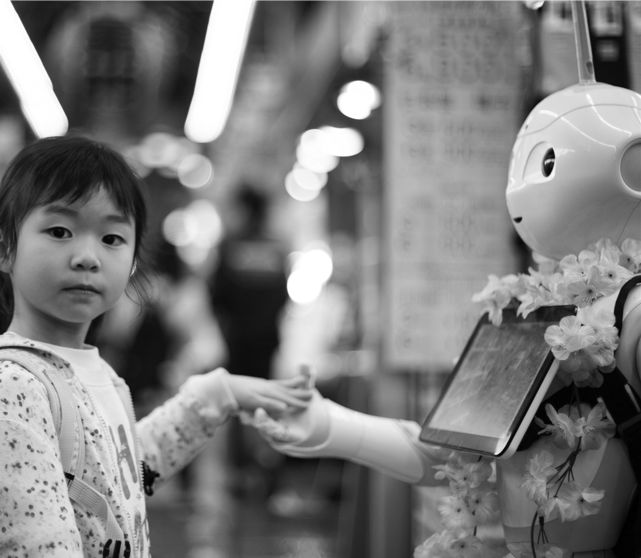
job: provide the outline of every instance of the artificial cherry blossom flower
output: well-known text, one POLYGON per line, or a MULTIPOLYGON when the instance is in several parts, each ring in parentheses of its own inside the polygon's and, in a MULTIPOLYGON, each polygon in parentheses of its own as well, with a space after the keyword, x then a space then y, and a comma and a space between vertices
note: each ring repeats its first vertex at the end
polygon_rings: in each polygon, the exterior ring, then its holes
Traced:
POLYGON ((603 379, 597 367, 602 367, 603 372, 613 369, 614 359, 613 352, 608 344, 612 333, 607 327, 602 328, 602 341, 591 326, 583 324, 579 316, 570 316, 562 319, 558 325, 551 326, 546 330, 545 337, 546 342, 551 346, 554 356, 560 361, 558 376, 567 386, 573 383, 581 387, 597 387, 602 384, 603 379))
POLYGON ((467 485, 462 478, 462 468, 450 463, 445 463, 447 464, 433 466, 437 471, 433 477, 438 480, 448 479, 451 492, 454 494, 459 495, 467 491, 467 485))
POLYGON ((626 239, 621 246, 621 253, 619 259, 619 264, 636 274, 641 268, 641 241, 634 239, 626 239))
POLYGON ((554 459, 551 453, 545 450, 543 450, 529 458, 526 468, 527 469, 522 482, 520 486, 526 490, 527 497, 539 506, 548 501, 547 490, 547 486, 548 480, 558 473, 553 466, 554 459))
POLYGON ((575 316, 566 316, 560 320, 559 325, 548 326, 544 337, 547 343, 552 347, 552 351, 555 357, 560 361, 567 360, 572 353, 586 348, 596 341, 597 336, 594 330, 590 327, 582 324, 581 320, 575 316))
POLYGON ((587 271, 584 279, 571 282, 567 285, 567 290, 571 303, 580 308, 586 306, 590 305, 600 298, 614 293, 618 287, 606 277, 603 276, 597 266, 594 265, 587 271))
POLYGON ((586 279, 591 268, 597 265, 599 258, 597 254, 590 250, 582 250, 578 256, 573 254, 565 256, 559 263, 559 266, 563 272, 564 276, 571 281, 580 281, 586 279))
POLYGON ((530 268, 529 275, 521 275, 519 278, 521 287, 520 291, 516 296, 521 303, 517 311, 517 315, 522 316, 526 318, 529 313, 543 306, 558 305, 566 302, 561 289, 564 280, 562 273, 557 273, 550 275, 545 275, 530 268))
POLYGON ((560 514, 560 507, 561 503, 560 499, 556 496, 550 496, 546 501, 539 504, 539 508, 536 512, 541 516, 543 516, 546 521, 552 520, 557 518, 556 512, 558 511, 560 514))
POLYGON ((631 278, 633 274, 631 271, 619 264, 619 256, 617 255, 616 261, 610 261, 606 259, 599 263, 598 267, 600 274, 604 281, 611 283, 611 287, 615 290, 624 282, 631 278))
POLYGON ((583 323, 593 328, 596 333, 600 335, 605 339, 611 340, 611 342, 616 343, 618 330, 614 326, 616 320, 613 312, 606 308, 584 307, 577 310, 577 318, 583 323))
POLYGON ((517 275, 510 275, 500 278, 495 275, 488 275, 488 283, 483 290, 473 295, 472 302, 483 304, 482 313, 488 313, 490 321, 493 325, 498 326, 502 323, 502 311, 510 302, 513 297, 512 289, 518 281, 517 275))
POLYGON ((559 507, 562 521, 572 521, 582 517, 597 514, 601 506, 601 501, 604 496, 604 491, 595 489, 591 487, 586 488, 582 488, 579 483, 574 481, 563 483, 559 491, 559 507))
MULTIPOLYGON (((554 438, 554 442, 557 447, 574 449, 576 445, 576 438, 579 434, 575 421, 567 414, 562 412, 557 412, 551 404, 546 404, 545 409, 548 416, 552 423, 551 425, 544 425, 544 428, 538 433, 550 433, 554 438)), ((537 424, 542 425, 540 420, 536 419, 537 424)))
POLYGON ((614 362, 614 352, 618 346, 619 339, 618 335, 618 331, 615 325, 615 318, 614 313, 605 308, 584 307, 577 310, 577 318, 585 325, 592 328, 596 335, 596 339, 590 348, 590 352, 594 357, 597 364, 601 368, 609 366, 614 362))
POLYGON ((557 374, 557 378, 567 386, 574 384, 579 387, 586 387, 597 388, 601 386, 603 382, 603 377, 601 372, 609 372, 613 370, 615 366, 615 362, 609 366, 597 369, 595 360, 589 352, 580 351, 571 355, 569 359, 565 361, 561 361, 557 374))
POLYGON ((446 529, 453 531, 456 530, 470 530, 477 524, 477 520, 469 511, 466 503, 463 498, 457 495, 440 498, 438 503, 437 508, 441 516, 442 522, 446 529))
POLYGON ((581 450, 591 450, 600 448, 602 444, 614 435, 616 431, 616 426, 607 416, 607 411, 604 403, 600 402, 591 409, 590 405, 583 403, 578 407, 574 405, 570 408, 567 404, 559 409, 559 413, 566 417, 571 424, 570 428, 576 437, 581 439, 581 450))
POLYGON ((489 462, 477 459, 473 462, 464 463, 461 465, 452 463, 448 463, 444 465, 439 465, 432 467, 438 471, 435 475, 435 479, 449 479, 450 483, 450 488, 454 494, 466 494, 469 489, 477 487, 491 476, 492 472, 492 468, 489 462))
POLYGON ((546 405, 546 412, 553 425, 545 425, 539 419, 535 419, 538 424, 545 427, 539 433, 549 432, 554 436, 556 446, 574 448, 576 444, 576 439, 581 438, 581 450, 598 449, 604 442, 615 434, 616 426, 607 416, 605 405, 600 402, 593 408, 584 403, 578 407, 574 405, 570 407, 566 405, 560 408, 558 412, 550 405, 546 405))
POLYGON ((482 558, 483 543, 475 536, 469 535, 459 539, 451 544, 449 555, 452 558, 482 558))
POLYGON ((605 238, 599 240, 595 243, 589 245, 588 250, 595 253, 598 257, 599 265, 607 265, 612 262, 618 263, 621 250, 618 246, 609 239, 605 238))
POLYGON ((436 533, 430 537, 414 550, 414 558, 450 558, 449 549, 451 545, 456 539, 455 535, 449 531, 445 530, 440 533, 436 533))
MULTIPOLYGON (((601 239, 595 245, 591 245, 589 249, 595 250, 599 257, 598 266, 602 276, 606 279, 611 281, 617 287, 632 277, 634 271, 629 265, 632 259, 624 256, 623 251, 609 239, 601 239), (621 265, 622 262, 628 265, 621 265)), ((629 249, 635 250, 634 245, 631 245, 629 241, 624 241, 624 245, 629 249)))
POLYGON ((499 501, 497 492, 487 483, 484 484, 469 491, 467 495, 467 501, 468 509, 472 515, 476 518, 478 524, 487 524, 498 516, 499 508, 499 501))

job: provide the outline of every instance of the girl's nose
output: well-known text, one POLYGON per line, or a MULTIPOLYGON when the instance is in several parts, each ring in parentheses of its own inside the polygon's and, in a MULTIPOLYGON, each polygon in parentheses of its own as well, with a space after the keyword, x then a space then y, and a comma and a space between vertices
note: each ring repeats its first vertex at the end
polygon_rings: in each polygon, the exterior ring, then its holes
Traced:
POLYGON ((90 246, 90 243, 84 243, 83 245, 79 246, 72 257, 71 262, 71 268, 82 271, 94 271, 100 269, 100 260, 95 249, 90 246))

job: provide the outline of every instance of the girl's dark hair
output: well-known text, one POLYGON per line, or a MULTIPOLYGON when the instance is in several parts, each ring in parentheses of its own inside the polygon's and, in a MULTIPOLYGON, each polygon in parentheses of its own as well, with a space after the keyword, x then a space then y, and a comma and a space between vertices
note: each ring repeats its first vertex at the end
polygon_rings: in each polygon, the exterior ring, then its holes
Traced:
MULTIPOLYGON (((12 258, 15 254, 20 226, 33 209, 58 201, 72 203, 89 199, 102 188, 107 192, 115 206, 135 223, 135 256, 140 270, 142 243, 146 226, 147 214, 146 203, 141 180, 121 155, 105 145, 81 136, 66 136, 40 139, 28 145, 12 160, 0 183, 0 227, 2 258, 12 258)), ((7 329, 13 310, 12 293, 8 276, 2 273, 2 283, 0 295, 0 332, 7 329)), ((145 299, 144 274, 137 271, 132 278, 132 285, 141 299, 145 299)))

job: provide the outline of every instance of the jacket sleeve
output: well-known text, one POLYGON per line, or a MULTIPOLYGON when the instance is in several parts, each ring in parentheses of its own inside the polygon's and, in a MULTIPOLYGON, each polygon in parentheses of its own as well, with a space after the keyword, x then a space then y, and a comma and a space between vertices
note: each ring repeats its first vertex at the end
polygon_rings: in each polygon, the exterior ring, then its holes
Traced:
POLYGON ((0 556, 82 558, 83 554, 80 536, 69 497, 60 458, 57 435, 45 386, 35 377, 19 365, 11 362, 1 362, 0 367, 0 556))
POLYGON ((143 459, 151 469, 160 475, 155 484, 157 486, 181 469, 195 457, 214 434, 217 428, 226 421, 230 414, 238 409, 238 404, 228 386, 226 379, 228 372, 221 368, 206 374, 193 376, 188 379, 177 394, 137 423, 137 429, 142 449, 143 459))

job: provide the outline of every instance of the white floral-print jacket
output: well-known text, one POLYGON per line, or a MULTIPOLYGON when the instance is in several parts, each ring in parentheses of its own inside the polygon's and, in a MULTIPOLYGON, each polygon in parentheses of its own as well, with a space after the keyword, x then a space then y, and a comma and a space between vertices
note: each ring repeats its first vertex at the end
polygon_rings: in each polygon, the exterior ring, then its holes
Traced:
MULTIPOLYGON (((96 515, 89 513, 70 501, 61 462, 56 430, 46 389, 42 382, 19 365, 8 361, 0 362, 0 556, 8 558, 58 557, 63 558, 98 558, 102 556, 106 527, 96 515)), ((188 463, 233 411, 237 410, 237 404, 226 383, 226 371, 220 369, 210 373, 189 378, 178 394, 134 425, 142 455, 137 457, 160 475, 156 480, 155 488, 188 463)), ((78 404, 84 432, 85 460, 84 479, 106 497, 126 537, 132 544, 131 558, 149 558, 148 529, 145 518, 132 518, 121 512, 123 502, 119 501, 118 475, 108 475, 110 467, 102 465, 110 461, 108 443, 88 393, 67 362, 37 343, 14 335, 0 335, 0 347, 21 346, 33 350, 64 375, 78 404)), ((114 375, 116 388, 123 387, 125 381, 114 375)))

